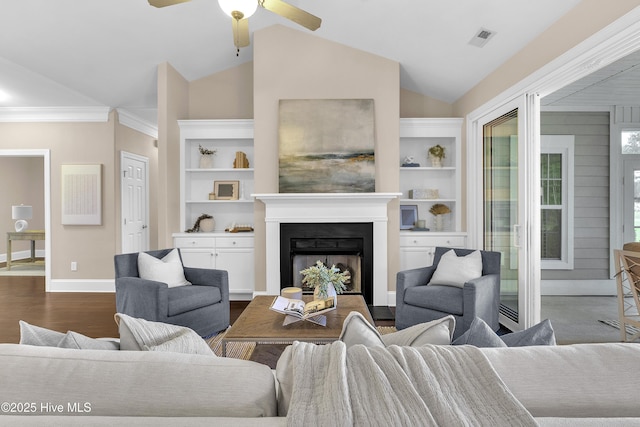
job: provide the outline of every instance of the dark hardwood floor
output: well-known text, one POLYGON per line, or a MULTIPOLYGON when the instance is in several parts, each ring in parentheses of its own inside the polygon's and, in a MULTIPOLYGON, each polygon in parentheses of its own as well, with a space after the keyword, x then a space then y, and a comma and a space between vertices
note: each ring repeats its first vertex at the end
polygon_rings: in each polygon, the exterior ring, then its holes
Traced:
MULTIPOLYGON (((19 326, 19 320, 38 326, 62 332, 71 330, 92 337, 119 337, 118 330, 114 320, 115 312, 115 293, 45 293, 44 277, 24 276, 0 276, 0 343, 18 343, 20 339, 19 326)), ((230 318, 231 324, 235 321, 247 305, 249 301, 231 301, 230 306, 230 318)), ((378 321, 377 326, 393 326, 394 321, 378 321)))

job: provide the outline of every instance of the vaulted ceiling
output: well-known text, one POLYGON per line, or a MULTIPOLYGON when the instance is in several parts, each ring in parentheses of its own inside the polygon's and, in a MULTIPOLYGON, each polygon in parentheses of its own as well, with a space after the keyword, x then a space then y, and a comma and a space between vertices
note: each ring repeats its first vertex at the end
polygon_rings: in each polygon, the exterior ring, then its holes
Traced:
MULTIPOLYGON (((160 9, 150 6, 146 0, 7 0, 2 2, 0 39, 0 109, 16 107, 60 107, 105 106, 135 111, 152 119, 157 105, 156 73, 158 63, 168 62, 189 81, 201 78, 252 60, 253 44, 236 54, 232 38, 231 19, 221 11, 216 0, 196 0, 160 9)), ((401 87, 451 103, 459 98, 577 4, 581 0, 456 0, 404 0, 386 1, 364 0, 288 0, 294 5, 322 18, 322 24, 314 35, 400 62, 401 87), (495 34, 483 48, 468 43, 480 29, 487 29, 495 34)), ((613 71, 603 71, 602 85, 586 81, 544 100, 555 104, 578 101, 593 87, 602 87, 602 93, 613 93, 606 85, 634 75, 638 58, 613 71)), ((307 33, 304 28, 264 9, 259 8, 249 20, 251 32, 276 24, 285 25, 307 33)))

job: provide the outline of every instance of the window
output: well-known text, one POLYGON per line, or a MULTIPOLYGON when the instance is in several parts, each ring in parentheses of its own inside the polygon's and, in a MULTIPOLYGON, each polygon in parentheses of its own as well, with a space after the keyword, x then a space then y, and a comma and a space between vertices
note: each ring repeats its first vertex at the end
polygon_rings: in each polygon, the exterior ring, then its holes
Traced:
POLYGON ((573 204, 574 194, 573 178, 574 170, 574 135, 542 135, 541 140, 541 264, 541 269, 573 269, 573 204))
POLYGON ((621 132, 621 150, 622 154, 640 154, 640 130, 626 130, 621 132))

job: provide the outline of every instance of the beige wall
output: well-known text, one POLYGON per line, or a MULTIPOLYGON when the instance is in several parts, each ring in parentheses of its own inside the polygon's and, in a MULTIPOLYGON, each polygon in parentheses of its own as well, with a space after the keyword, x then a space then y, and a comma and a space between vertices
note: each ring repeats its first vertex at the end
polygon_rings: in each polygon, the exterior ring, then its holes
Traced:
POLYGON ((453 117, 453 105, 446 102, 401 88, 400 91, 400 118, 430 118, 453 117))
POLYGON ((253 62, 248 62, 238 66, 189 83, 189 119, 253 119, 253 98, 254 94, 253 79, 253 62))
MULTIPOLYGON (((0 182, 3 183, 0 193, 0 236, 5 243, 6 232, 15 230, 11 206, 23 204, 33 206, 33 218, 27 221, 31 230, 43 230, 45 214, 44 209, 44 162, 43 157, 0 157, 0 182)), ((12 246, 12 252, 30 250, 30 241, 13 241, 12 246)), ((44 242, 39 240, 36 244, 36 249, 44 249, 44 242)), ((0 250, 0 254, 6 254, 6 247, 4 244, 0 250)))
POLYGON ((158 246, 164 248, 173 246, 172 233, 176 232, 181 229, 179 218, 180 214, 180 192, 179 161, 180 157, 179 142, 180 135, 177 120, 188 119, 189 97, 189 84, 169 63, 163 63, 158 68, 158 187, 163 190, 158 192, 158 246))
POLYGON ((114 134, 113 113, 106 123, 0 123, 0 149, 50 149, 51 187, 51 229, 49 233, 52 244, 52 250, 50 255, 52 279, 66 278, 73 279, 97 279, 113 277, 113 257, 115 246, 114 190, 114 134), (102 226, 74 226, 61 224, 61 187, 60 180, 62 164, 102 164, 102 199, 103 203, 102 216, 102 226), (78 263, 78 271, 70 272, 70 264, 73 260, 78 263))
MULTIPOLYGON (((254 67, 255 191, 259 193, 278 193, 278 100, 286 99, 373 99, 375 104, 376 172, 376 192, 395 192, 399 186, 398 160, 399 156, 399 63, 331 42, 306 33, 281 26, 273 26, 254 33, 254 67)), ((256 290, 265 290, 265 252, 264 204, 257 202, 255 220, 256 240, 256 290)), ((398 267, 398 201, 389 205, 389 278, 394 278, 398 267)))

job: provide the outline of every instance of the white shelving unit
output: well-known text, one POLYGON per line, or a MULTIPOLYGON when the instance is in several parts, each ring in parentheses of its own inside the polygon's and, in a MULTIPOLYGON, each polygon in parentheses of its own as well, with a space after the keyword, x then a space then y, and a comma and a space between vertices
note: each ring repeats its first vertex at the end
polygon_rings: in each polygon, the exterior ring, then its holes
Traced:
POLYGON ((253 200, 249 195, 253 193, 254 177, 253 120, 184 120, 178 122, 180 127, 181 179, 180 221, 183 231, 191 228, 200 215, 208 214, 214 217, 217 232, 222 232, 233 224, 253 224, 253 200), (239 200, 209 200, 209 193, 214 192, 215 181, 239 181, 239 200), (199 149, 199 145, 217 152, 213 157, 213 167, 205 169, 199 167, 201 155, 199 149), (233 164, 237 151, 244 151, 249 161, 249 168, 234 168, 233 164))
POLYGON ((254 266, 254 232, 232 233, 225 232, 232 224, 253 225, 254 211, 254 202, 250 196, 253 192, 254 178, 253 120, 184 120, 178 122, 180 129, 180 216, 181 232, 173 234, 174 246, 180 248, 185 266, 226 270, 229 275, 230 300, 250 300, 253 296, 255 281, 254 266), (238 200, 209 200, 209 193, 214 192, 215 181, 239 181, 238 200), (209 214, 215 219, 215 228, 213 232, 186 233, 185 230, 192 228, 198 217, 203 214, 209 214), (210 150, 216 150, 211 168, 200 168, 200 145, 210 150), (233 168, 237 150, 246 153, 250 168, 233 168))
POLYGON ((401 270, 431 265, 435 246, 466 247, 466 233, 461 231, 461 128, 463 120, 459 118, 400 118, 400 134, 399 155, 401 205, 416 205, 418 209, 418 220, 425 220, 427 231, 400 230, 400 246, 401 270), (434 231, 434 215, 428 211, 435 204, 445 204, 452 212, 445 215, 443 231, 434 231), (445 156, 441 167, 432 167, 428 154, 428 149, 436 144, 445 148, 445 156), (410 190, 437 190, 439 196, 433 199, 411 198, 410 190), (419 167, 402 167, 404 159, 409 156, 413 157, 413 163, 419 163, 419 167))

